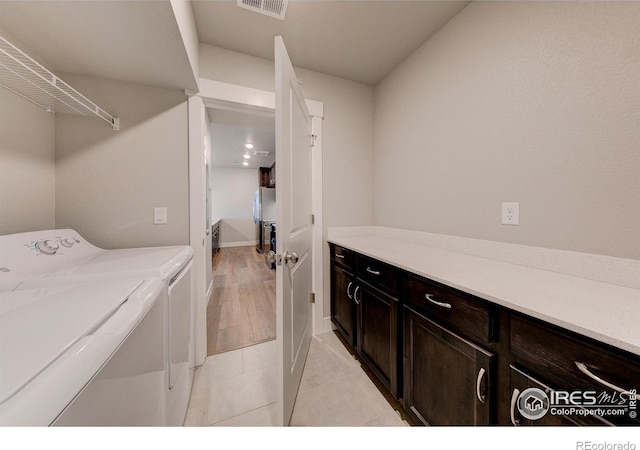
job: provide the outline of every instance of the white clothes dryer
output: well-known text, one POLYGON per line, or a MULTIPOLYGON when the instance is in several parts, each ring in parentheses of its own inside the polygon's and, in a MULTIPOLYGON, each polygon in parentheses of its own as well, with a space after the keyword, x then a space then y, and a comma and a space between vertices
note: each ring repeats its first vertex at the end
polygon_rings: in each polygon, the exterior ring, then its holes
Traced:
POLYGON ((195 364, 194 320, 192 263, 193 251, 190 246, 172 246, 107 250, 94 246, 75 231, 70 229, 31 232, 0 236, 0 289, 17 290, 72 284, 90 281, 111 280, 134 277, 158 277, 164 282, 166 292, 167 344, 167 426, 183 426, 190 396, 195 364))
POLYGON ((150 426, 166 424, 165 351, 164 284, 158 279, 131 279, 94 282, 88 284, 32 289, 0 293, 0 426, 106 426, 150 426))

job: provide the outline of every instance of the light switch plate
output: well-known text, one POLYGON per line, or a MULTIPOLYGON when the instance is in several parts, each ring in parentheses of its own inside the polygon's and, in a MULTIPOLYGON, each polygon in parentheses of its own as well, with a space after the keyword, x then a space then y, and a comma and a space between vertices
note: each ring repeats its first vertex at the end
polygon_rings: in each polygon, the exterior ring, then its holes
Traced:
POLYGON ((502 224, 509 225, 519 225, 519 202, 502 202, 502 224))
POLYGON ((167 208, 165 207, 155 207, 154 210, 154 224, 166 224, 167 222, 167 208))

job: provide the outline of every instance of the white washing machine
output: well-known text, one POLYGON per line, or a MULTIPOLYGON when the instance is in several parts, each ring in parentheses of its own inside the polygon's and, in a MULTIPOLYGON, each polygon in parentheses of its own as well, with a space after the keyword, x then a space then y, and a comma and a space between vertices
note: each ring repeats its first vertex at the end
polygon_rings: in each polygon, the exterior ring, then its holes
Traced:
POLYGON ((193 252, 190 246, 179 246, 105 250, 92 245, 74 230, 64 229, 32 232, 0 236, 0 289, 19 290, 72 284, 101 280, 112 280, 134 277, 156 277, 163 280, 166 292, 167 364, 166 400, 167 426, 183 426, 190 395, 193 377, 195 355, 193 325, 193 280, 191 271, 193 252))
POLYGON ((144 426, 163 425, 166 421, 165 350, 164 285, 159 279, 130 279, 93 282, 87 284, 33 289, 0 293, 0 426, 144 426))

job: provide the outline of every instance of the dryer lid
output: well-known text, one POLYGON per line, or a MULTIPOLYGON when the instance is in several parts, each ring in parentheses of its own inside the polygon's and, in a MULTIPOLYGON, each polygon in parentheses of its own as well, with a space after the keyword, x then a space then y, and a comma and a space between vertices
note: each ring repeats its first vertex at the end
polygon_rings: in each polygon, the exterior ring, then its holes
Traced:
POLYGON ((84 336, 91 334, 110 318, 115 312, 141 284, 142 280, 125 280, 121 281, 97 282, 89 284, 28 290, 0 293, 0 404, 13 396, 36 377, 84 336))

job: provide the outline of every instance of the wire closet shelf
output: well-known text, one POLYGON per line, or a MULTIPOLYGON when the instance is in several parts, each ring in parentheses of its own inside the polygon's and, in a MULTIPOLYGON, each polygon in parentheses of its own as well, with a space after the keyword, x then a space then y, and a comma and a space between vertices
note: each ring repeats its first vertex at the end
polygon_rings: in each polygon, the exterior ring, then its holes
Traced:
POLYGON ((115 130, 119 130, 119 119, 112 116, 30 57, 6 39, 0 35, 0 86, 26 99, 51 113, 58 112, 62 113, 79 114, 85 116, 96 116, 109 123, 115 130))

